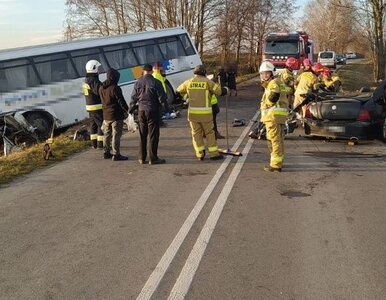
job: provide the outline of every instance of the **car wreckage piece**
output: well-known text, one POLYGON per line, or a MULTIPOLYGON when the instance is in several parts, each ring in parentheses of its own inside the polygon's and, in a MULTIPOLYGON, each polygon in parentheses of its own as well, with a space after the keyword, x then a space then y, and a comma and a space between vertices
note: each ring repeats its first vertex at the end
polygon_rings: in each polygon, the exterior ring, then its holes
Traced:
MULTIPOLYGON (((13 152, 16 152, 46 140, 50 136, 48 135, 51 131, 51 138, 54 128, 58 125, 58 120, 51 115, 47 113, 44 114, 44 124, 45 128, 41 128, 36 125, 42 123, 35 123, 40 120, 36 118, 31 119, 31 115, 25 115, 15 112, 8 112, 6 113, 0 114, 0 132, 1 136, 0 143, 0 149, 2 149, 3 155, 6 156, 13 152), (31 120, 35 121, 33 126, 29 121, 31 120), (51 121, 48 119, 51 118, 51 121)), ((41 112, 38 111, 34 113, 37 115, 41 112)))

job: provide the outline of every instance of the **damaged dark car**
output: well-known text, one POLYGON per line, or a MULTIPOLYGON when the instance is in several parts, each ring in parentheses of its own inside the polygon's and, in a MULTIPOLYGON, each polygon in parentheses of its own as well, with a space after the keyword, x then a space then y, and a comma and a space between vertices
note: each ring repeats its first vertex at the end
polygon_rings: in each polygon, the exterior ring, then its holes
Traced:
POLYGON ((323 99, 315 98, 306 105, 306 111, 303 121, 306 135, 338 139, 358 140, 375 139, 379 138, 386 142, 386 80, 384 80, 378 86, 372 95, 365 97, 339 97, 323 99))

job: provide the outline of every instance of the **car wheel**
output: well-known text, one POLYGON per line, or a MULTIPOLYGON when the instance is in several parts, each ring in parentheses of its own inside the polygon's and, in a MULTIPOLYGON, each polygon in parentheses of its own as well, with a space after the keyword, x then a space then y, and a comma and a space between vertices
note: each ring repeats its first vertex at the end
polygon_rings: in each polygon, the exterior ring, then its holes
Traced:
POLYGON ((35 128, 36 128, 36 133, 40 140, 42 141, 48 138, 52 128, 53 123, 52 119, 51 121, 47 115, 47 114, 40 112, 30 112, 32 113, 28 113, 25 117, 28 122, 35 128))

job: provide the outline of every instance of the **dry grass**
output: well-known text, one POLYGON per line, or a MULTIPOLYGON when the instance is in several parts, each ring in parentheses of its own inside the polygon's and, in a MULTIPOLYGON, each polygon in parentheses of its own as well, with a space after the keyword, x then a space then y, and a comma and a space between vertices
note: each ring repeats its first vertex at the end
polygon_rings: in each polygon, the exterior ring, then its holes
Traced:
POLYGON ((55 138, 51 148, 54 158, 50 158, 50 160, 44 160, 43 155, 43 144, 38 144, 31 147, 20 152, 11 153, 8 157, 0 157, 0 185, 8 183, 18 176, 30 173, 34 170, 54 163, 58 161, 61 161, 72 154, 81 151, 90 145, 89 142, 83 141, 75 141, 69 140, 66 136, 62 135, 55 138))
POLYGON ((367 61, 362 61, 360 62, 350 63, 345 65, 338 69, 337 73, 341 79, 342 83, 342 86, 344 93, 352 93, 357 92, 363 87, 373 87, 374 83, 372 80, 372 64, 367 61))
POLYGON ((247 74, 239 76, 237 76, 236 81, 237 84, 241 83, 245 81, 249 80, 258 76, 258 73, 253 73, 251 74, 247 74))

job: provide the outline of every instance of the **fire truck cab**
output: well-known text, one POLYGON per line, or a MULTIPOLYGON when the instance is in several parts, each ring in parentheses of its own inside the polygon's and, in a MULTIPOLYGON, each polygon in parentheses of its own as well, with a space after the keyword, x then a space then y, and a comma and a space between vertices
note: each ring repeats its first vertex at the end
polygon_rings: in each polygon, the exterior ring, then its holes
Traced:
POLYGON ((313 61, 313 43, 308 34, 304 32, 298 31, 297 32, 279 33, 269 33, 266 37, 264 42, 263 53, 263 60, 269 60, 279 69, 285 67, 285 62, 289 57, 293 57, 297 59, 298 63, 296 70, 299 70, 301 65, 302 61, 307 58, 313 61))

